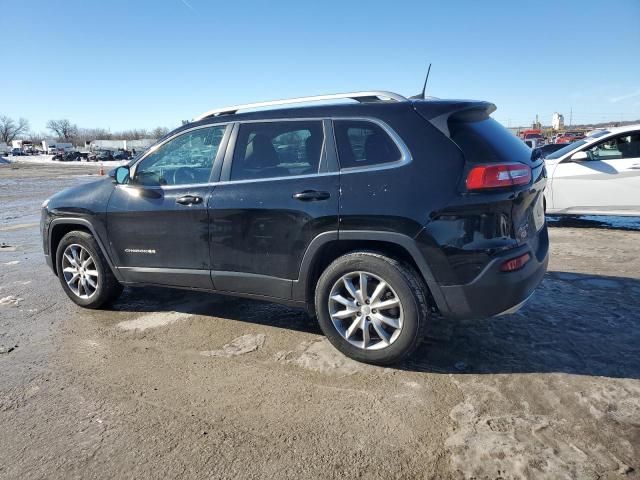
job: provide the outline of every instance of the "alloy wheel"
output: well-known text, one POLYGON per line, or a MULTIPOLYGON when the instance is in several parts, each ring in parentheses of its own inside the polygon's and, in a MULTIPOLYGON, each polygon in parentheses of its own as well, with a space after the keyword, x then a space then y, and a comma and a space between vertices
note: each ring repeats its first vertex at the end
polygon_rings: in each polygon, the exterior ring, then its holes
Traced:
POLYGON ((403 308, 399 297, 390 285, 381 277, 365 271, 356 271, 344 275, 336 281, 329 294, 329 313, 334 326, 340 335, 352 345, 367 350, 378 350, 388 347, 397 339, 401 332, 404 318, 403 308))
POLYGON ((80 245, 76 244, 71 244, 64 250, 62 258, 62 273, 69 288, 77 297, 84 299, 90 299, 96 292, 99 285, 99 274, 94 260, 88 250, 80 245))

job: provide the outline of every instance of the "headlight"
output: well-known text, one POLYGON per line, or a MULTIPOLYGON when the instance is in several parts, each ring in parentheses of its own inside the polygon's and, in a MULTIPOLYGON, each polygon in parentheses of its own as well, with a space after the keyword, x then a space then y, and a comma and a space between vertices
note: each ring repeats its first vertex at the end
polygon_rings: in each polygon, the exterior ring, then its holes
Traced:
POLYGON ((46 208, 48 206, 50 199, 51 198, 48 198, 42 203, 41 208, 46 208))

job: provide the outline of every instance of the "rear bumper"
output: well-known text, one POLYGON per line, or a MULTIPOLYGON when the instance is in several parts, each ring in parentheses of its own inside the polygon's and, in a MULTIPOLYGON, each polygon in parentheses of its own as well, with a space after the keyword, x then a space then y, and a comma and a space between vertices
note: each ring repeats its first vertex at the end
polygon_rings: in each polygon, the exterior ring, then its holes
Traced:
POLYGON ((463 285, 441 286, 441 291, 449 308, 445 316, 456 319, 486 318, 498 315, 512 313, 516 311, 525 303, 542 280, 548 265, 548 238, 545 225, 536 253, 527 245, 513 249, 493 259, 487 266, 472 282, 463 285), (517 257, 529 252, 531 258, 525 266, 519 270, 512 272, 501 272, 500 267, 504 261, 517 257))

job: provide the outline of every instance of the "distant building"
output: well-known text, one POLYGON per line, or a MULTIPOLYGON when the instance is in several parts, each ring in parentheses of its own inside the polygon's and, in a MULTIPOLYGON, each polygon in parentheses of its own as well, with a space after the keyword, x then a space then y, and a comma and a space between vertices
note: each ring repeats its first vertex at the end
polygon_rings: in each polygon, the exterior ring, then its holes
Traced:
POLYGON ((46 153, 54 153, 59 150, 69 151, 73 150, 73 144, 70 142, 62 142, 52 139, 46 139, 41 142, 43 151, 46 153))
POLYGON ((555 112, 552 117, 552 129, 556 131, 564 129, 564 117, 561 113, 555 112))

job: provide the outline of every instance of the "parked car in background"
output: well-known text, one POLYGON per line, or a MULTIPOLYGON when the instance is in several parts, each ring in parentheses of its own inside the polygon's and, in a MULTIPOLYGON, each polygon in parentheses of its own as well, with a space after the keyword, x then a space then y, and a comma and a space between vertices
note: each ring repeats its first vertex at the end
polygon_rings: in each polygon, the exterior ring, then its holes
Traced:
POLYGON ((547 142, 545 138, 540 132, 533 132, 529 133, 523 133, 523 139, 526 144, 532 148, 535 148, 543 145, 547 142))
POLYGON ((545 195, 546 212, 555 214, 627 215, 640 216, 640 124, 603 130, 574 142, 544 157, 549 179, 545 195))
POLYGON ((568 131, 563 133, 557 138, 555 143, 562 144, 569 144, 577 140, 585 138, 584 132, 578 131, 568 131))
POLYGON ((121 150, 113 154, 113 159, 116 160, 129 160, 132 156, 131 152, 127 150, 121 150))
POLYGON ((529 148, 535 149, 545 145, 545 141, 544 137, 530 137, 532 138, 525 139, 524 142, 529 148))
POLYGON ((114 159, 114 156, 112 151, 108 150, 99 150, 88 155, 88 161, 92 161, 96 162, 101 161, 109 161, 114 159))
POLYGON ((543 194, 546 178, 543 161, 531 161, 531 150, 490 116, 496 106, 482 101, 412 100, 390 92, 370 92, 330 95, 223 108, 209 111, 164 137, 137 160, 112 171, 110 177, 60 192, 43 203, 41 227, 45 257, 68 297, 83 308, 105 307, 119 296, 124 286, 161 285, 262 299, 307 308, 332 344, 343 353, 360 361, 385 365, 400 361, 414 350, 431 325, 430 316, 438 314, 451 319, 479 319, 515 311, 529 298, 546 272, 549 242, 543 207, 543 194), (288 108, 290 104, 331 101, 344 103, 288 108), (250 111, 268 105, 270 110, 250 111))
POLYGON ((23 156, 25 155, 24 151, 20 148, 13 148, 11 151, 11 155, 14 156, 23 156))
POLYGON ((79 161, 81 157, 78 152, 72 151, 73 152, 68 152, 64 153, 62 157, 62 161, 68 162, 69 161, 79 161))

